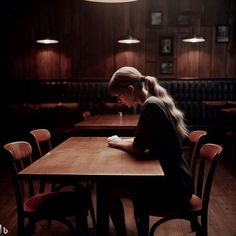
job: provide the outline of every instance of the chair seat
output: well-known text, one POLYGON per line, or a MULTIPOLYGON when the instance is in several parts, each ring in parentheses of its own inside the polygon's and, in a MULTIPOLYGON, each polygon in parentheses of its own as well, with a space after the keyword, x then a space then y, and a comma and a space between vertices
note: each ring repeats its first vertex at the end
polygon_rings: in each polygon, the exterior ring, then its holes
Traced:
POLYGON ((81 208, 81 207, 85 208, 88 206, 83 206, 80 204, 81 200, 82 197, 84 198, 86 196, 81 196, 83 194, 75 192, 70 191, 66 192, 48 192, 40 194, 38 194, 26 200, 24 204, 24 209, 26 213, 31 214, 31 213, 39 215, 46 215, 55 216, 63 214, 65 216, 69 216, 74 215, 75 209, 76 208, 81 208))
POLYGON ((194 194, 193 194, 188 207, 186 208, 177 208, 179 207, 174 208, 171 206, 162 205, 160 208, 160 206, 156 206, 150 202, 150 206, 145 206, 145 209, 147 209, 149 215, 160 217, 170 217, 178 215, 186 215, 186 213, 191 214, 191 212, 197 213, 195 212, 201 211, 202 205, 202 201, 199 197, 194 194))

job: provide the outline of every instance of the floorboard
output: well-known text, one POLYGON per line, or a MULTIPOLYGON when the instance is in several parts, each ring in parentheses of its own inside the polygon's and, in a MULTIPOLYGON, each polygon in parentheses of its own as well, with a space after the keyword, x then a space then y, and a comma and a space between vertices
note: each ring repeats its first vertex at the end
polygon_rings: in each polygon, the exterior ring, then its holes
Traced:
MULTIPOLYGON (((221 160, 217 168, 210 201, 209 212, 209 236, 236 236, 236 164, 228 164, 226 160, 221 160)), ((0 224, 8 229, 8 236, 16 236, 16 210, 14 194, 7 166, 4 161, 0 161, 0 224)), ((191 232, 189 223, 181 220, 174 220, 161 225, 156 233, 159 236, 187 236, 196 235, 191 232)), ((37 224, 35 236, 69 236, 70 233, 66 227, 60 223, 54 221, 49 229, 47 227, 47 222, 44 221, 37 224)), ((136 236, 137 234, 133 215, 133 211, 131 202, 125 199, 124 202, 125 207, 128 236, 136 236)), ((95 236, 95 231, 89 218, 90 235, 95 236)), ((112 223, 110 223, 110 231, 111 236, 115 236, 115 234, 112 223)), ((155 218, 151 216, 151 222, 153 222, 155 218)), ((93 196, 95 202, 95 192, 93 196)))

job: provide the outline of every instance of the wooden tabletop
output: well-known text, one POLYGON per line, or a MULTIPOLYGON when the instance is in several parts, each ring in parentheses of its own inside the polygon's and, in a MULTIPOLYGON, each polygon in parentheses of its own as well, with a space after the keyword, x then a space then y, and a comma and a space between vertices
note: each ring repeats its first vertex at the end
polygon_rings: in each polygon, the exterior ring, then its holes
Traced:
POLYGON ((202 104, 209 106, 215 107, 219 107, 224 106, 227 104, 227 101, 202 101, 202 104))
POLYGON ((233 108, 224 108, 220 110, 220 111, 234 115, 236 114, 236 107, 231 107, 233 108))
POLYGON ((72 180, 88 179, 92 178, 96 180, 96 202, 97 206, 96 210, 97 216, 96 236, 109 236, 109 216, 105 200, 104 182, 114 179, 125 180, 133 177, 137 182, 137 178, 153 178, 164 176, 164 174, 159 161, 155 160, 141 159, 121 150, 108 147, 106 137, 71 137, 35 162, 19 173, 21 178, 30 179, 61 180, 72 180))
POLYGON ((234 105, 232 106, 236 105, 236 101, 224 100, 218 100, 216 101, 202 101, 202 104, 213 107, 222 107, 228 105, 234 105))
POLYGON ((120 114, 116 114, 112 115, 93 115, 89 117, 89 118, 78 123, 74 125, 74 129, 77 130, 110 130, 121 129, 126 130, 130 129, 135 130, 138 122, 139 116, 138 114, 130 115, 132 114, 118 115, 120 114))
POLYGON ((108 147, 106 137, 71 137, 25 169, 19 173, 20 177, 25 178, 34 178, 38 179, 42 178, 61 177, 65 178, 74 177, 81 177, 96 178, 107 176, 119 177, 140 176, 158 176, 163 175, 163 171, 158 160, 142 160, 124 151, 108 147))

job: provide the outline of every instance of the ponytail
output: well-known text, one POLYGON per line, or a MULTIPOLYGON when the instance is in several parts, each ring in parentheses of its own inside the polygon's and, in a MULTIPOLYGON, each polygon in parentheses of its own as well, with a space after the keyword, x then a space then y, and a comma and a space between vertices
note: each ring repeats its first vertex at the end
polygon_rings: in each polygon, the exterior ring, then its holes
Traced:
POLYGON ((188 137, 189 132, 184 121, 184 117, 183 112, 176 107, 174 102, 172 98, 168 93, 166 89, 164 88, 158 83, 156 78, 151 76, 145 76, 144 79, 144 85, 146 90, 147 90, 150 95, 155 96, 159 98, 166 104, 167 108, 173 117, 174 117, 177 128, 177 129, 183 138, 185 138, 187 135, 188 137))

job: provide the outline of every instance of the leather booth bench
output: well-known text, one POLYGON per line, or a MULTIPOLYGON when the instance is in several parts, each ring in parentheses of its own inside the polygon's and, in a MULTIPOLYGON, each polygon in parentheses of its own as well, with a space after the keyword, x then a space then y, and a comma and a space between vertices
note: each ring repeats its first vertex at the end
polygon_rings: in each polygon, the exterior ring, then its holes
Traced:
MULTIPOLYGON (((74 111, 82 113, 81 112, 88 110, 93 114, 97 114, 107 112, 104 108, 104 104, 109 104, 118 102, 115 98, 110 96, 107 89, 108 81, 90 81, 86 80, 80 81, 72 81, 68 80, 64 81, 59 80, 53 81, 31 80, 8 80, 3 83, 1 87, 2 96, 4 95, 2 102, 5 112, 6 123, 9 123, 9 115, 13 115, 9 111, 9 107, 13 107, 17 104, 30 104, 34 104, 34 108, 40 105, 35 104, 46 104, 49 103, 53 104, 78 103, 79 105, 74 111)), ((169 92, 175 100, 179 108, 184 111, 187 123, 191 129, 204 128, 211 124, 211 121, 215 119, 215 112, 211 109, 203 105, 202 101, 216 101, 236 100, 236 79, 167 79, 159 81, 169 92)), ((41 109, 32 109, 36 111, 33 116, 41 116, 37 112, 41 109)), ((132 110, 127 110, 127 112, 138 112, 140 109, 134 109, 132 110)), ((16 112, 19 116, 19 109, 14 111, 17 118, 16 112)), ((57 119, 62 119, 62 117, 56 115, 57 119)), ((28 117, 29 120, 24 122, 31 122, 29 119, 36 120, 28 117)), ((80 119, 78 113, 77 119, 80 119)))

